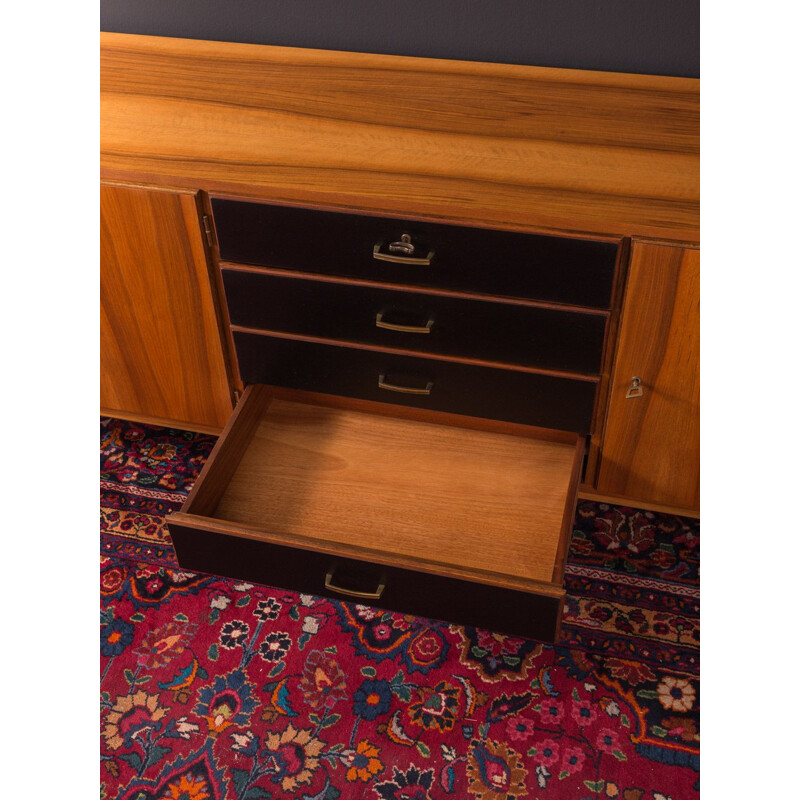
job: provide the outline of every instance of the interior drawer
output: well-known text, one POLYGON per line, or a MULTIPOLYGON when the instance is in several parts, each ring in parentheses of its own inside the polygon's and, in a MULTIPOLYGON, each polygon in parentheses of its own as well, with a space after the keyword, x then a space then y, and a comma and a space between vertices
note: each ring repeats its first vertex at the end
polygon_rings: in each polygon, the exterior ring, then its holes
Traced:
POLYGON ((557 636, 564 594, 563 578, 583 451, 581 436, 551 432, 546 439, 449 426, 436 423, 274 398, 269 387, 249 385, 181 511, 168 517, 169 529, 182 567, 459 623, 553 641, 557 636))
POLYGON ((240 326, 399 348, 416 352, 475 358, 504 363, 594 374, 600 372, 607 313, 570 311, 556 308, 486 301, 422 291, 406 291, 365 284, 357 284, 226 267, 221 269, 231 324, 240 326))
POLYGON ((221 260, 416 286, 427 286, 492 295, 533 299, 605 309, 610 306, 617 248, 615 243, 509 232, 353 214, 287 207, 225 199, 211 198, 221 260), (411 256, 388 252, 394 242, 401 246, 405 234, 415 249, 411 256), (426 260, 430 254, 430 264, 414 262, 426 260), (382 260, 388 256, 398 261, 382 260))
POLYGON ((498 368, 343 345, 335 342, 319 342, 234 330, 233 337, 242 381, 345 396, 386 403, 396 403, 421 408, 588 434, 590 430, 597 385, 597 380, 563 377, 509 368, 498 368))

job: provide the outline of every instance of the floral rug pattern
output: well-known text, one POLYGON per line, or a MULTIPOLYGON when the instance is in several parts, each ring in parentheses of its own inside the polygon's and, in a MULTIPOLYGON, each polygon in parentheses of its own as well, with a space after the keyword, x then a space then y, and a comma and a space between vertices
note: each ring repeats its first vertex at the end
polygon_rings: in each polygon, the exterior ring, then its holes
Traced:
POLYGON ((677 800, 699 797, 699 524, 696 520, 585 501, 579 502, 567 572, 567 599, 561 641, 552 645, 179 569, 163 519, 179 508, 213 446, 215 437, 105 418, 101 420, 101 797, 116 800, 256 800, 260 798, 412 800, 468 799, 677 800))

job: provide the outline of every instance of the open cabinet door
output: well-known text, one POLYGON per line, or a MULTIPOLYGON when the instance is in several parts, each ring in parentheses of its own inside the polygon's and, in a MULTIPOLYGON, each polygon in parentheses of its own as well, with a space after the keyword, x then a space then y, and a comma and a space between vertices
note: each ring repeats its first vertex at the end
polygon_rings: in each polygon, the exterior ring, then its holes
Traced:
POLYGON ((101 184, 101 379, 100 392, 102 413, 135 419, 156 421, 199 430, 221 430, 231 412, 232 400, 202 236, 197 194, 101 184))

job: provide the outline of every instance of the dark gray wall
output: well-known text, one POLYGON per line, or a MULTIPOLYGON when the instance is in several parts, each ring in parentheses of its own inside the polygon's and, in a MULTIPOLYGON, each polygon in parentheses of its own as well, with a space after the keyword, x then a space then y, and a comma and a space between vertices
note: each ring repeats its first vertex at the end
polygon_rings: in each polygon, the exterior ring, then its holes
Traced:
POLYGON ((388 54, 693 77, 699 77, 699 0, 347 0, 338 3, 328 0, 101 0, 101 29, 105 31, 388 54))

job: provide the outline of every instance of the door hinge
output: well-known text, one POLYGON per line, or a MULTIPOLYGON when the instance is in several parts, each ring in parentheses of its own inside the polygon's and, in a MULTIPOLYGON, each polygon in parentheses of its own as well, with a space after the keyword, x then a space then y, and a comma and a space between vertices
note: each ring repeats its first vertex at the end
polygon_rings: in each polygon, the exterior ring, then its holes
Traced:
POLYGON ((234 407, 237 406, 240 400, 240 394, 238 390, 234 389, 233 392, 234 403, 234 407))
POLYGON ((206 237, 207 243, 209 247, 213 247, 214 243, 213 233, 211 224, 210 219, 207 215, 203 215, 202 218, 203 226, 206 237))

